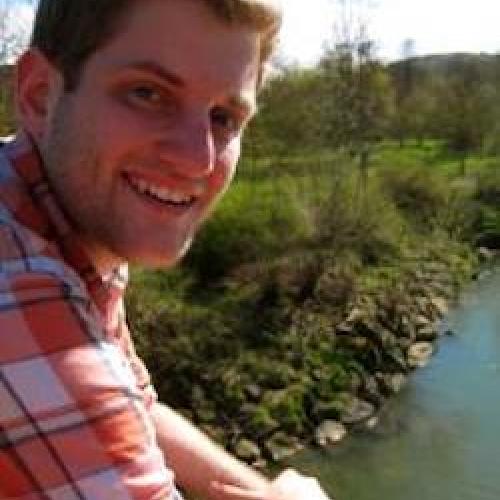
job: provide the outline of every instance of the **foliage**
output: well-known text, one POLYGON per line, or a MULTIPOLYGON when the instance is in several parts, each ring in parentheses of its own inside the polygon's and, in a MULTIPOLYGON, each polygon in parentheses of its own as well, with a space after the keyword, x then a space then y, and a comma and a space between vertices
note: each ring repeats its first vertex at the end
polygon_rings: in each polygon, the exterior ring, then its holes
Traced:
POLYGON ((10 83, 12 70, 9 66, 0 66, 0 135, 6 135, 13 132, 14 127, 14 114, 12 92, 10 83))
POLYGON ((492 166, 478 175, 475 198, 478 203, 475 222, 475 231, 477 244, 495 248, 500 247, 500 171, 498 163, 495 167, 492 166))
MULTIPOLYGON (((191 256, 175 273, 135 271, 127 308, 139 352, 151 370, 160 398, 175 406, 208 431, 225 429, 217 438, 230 449, 243 434, 261 444, 279 428, 293 435, 307 435, 325 412, 339 412, 342 407, 341 394, 357 386, 364 365, 381 363, 377 349, 359 352, 338 346, 335 331, 362 296, 379 296, 381 301, 402 300, 406 287, 410 287, 421 262, 445 267, 452 283, 458 284, 471 273, 472 253, 456 237, 473 239, 490 225, 489 209, 498 216, 496 170, 478 166, 476 186, 448 169, 418 167, 429 155, 412 146, 402 150, 389 144, 376 155, 375 167, 363 185, 358 172, 345 156, 346 169, 318 169, 316 203, 309 203, 294 184, 300 185, 314 162, 303 159, 302 172, 299 163, 270 176, 271 163, 265 164, 251 182, 245 175, 237 181, 232 195, 225 200, 191 256), (389 157, 394 164, 381 166, 389 157)), ((433 156, 439 157, 440 145, 429 145, 433 156)), ((392 353, 397 363, 401 352, 392 353)))
POLYGON ((403 212, 407 218, 411 218, 421 225, 432 227, 432 222, 436 220, 441 212, 447 204, 450 190, 448 180, 444 177, 437 175, 428 169, 407 167, 401 168, 396 167, 381 169, 378 173, 383 188, 395 203, 397 208, 403 212))
POLYGON ((331 144, 341 144, 349 147, 357 153, 371 143, 380 139, 384 134, 386 129, 391 106, 391 90, 386 71, 373 55, 373 43, 366 41, 362 41, 356 44, 342 43, 327 51, 320 62, 319 68, 323 77, 324 93, 330 96, 331 104, 327 109, 329 113, 324 117, 328 139, 331 144))
POLYGON ((294 68, 283 68, 281 73, 271 80, 260 96, 259 112, 246 134, 244 152, 259 156, 289 156, 298 152, 312 151, 321 144, 322 124, 317 118, 321 113, 324 105, 323 94, 317 91, 321 84, 321 76, 317 71, 294 68))
POLYGON ((212 282, 230 274, 231 270, 245 263, 250 263, 260 259, 271 259, 281 254, 288 248, 299 245, 306 238, 308 232, 307 219, 296 188, 284 177, 279 184, 270 179, 252 183, 243 181, 236 185, 212 220, 206 225, 186 259, 185 264, 202 282, 212 282))

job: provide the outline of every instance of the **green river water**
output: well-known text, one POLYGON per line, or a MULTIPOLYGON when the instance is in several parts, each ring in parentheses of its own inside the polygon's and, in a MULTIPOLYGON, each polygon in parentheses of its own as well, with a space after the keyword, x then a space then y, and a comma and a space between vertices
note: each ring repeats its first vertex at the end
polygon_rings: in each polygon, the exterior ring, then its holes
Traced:
POLYGON ((405 389, 387 405, 379 427, 373 433, 353 435, 335 449, 326 451, 310 450, 302 453, 291 460, 290 465, 320 478, 323 485, 336 500, 500 500, 500 267, 471 288, 447 322, 456 335, 442 339, 438 351, 428 367, 415 373, 405 389))

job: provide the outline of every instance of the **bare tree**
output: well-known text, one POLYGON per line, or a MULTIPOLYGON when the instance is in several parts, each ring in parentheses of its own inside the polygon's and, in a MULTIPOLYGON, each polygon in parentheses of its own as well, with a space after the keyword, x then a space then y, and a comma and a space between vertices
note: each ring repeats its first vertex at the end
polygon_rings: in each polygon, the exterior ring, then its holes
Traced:
POLYGON ((26 45, 30 21, 29 17, 30 7, 34 2, 16 2, 12 0, 0 0, 0 64, 5 64, 12 63, 15 59, 22 51, 26 45))
POLYGON ((27 42, 27 37, 29 32, 31 5, 35 3, 34 1, 26 2, 16 2, 12 0, 0 0, 0 135, 9 132, 14 128, 14 116, 11 87, 12 65, 16 58, 23 50, 27 42))

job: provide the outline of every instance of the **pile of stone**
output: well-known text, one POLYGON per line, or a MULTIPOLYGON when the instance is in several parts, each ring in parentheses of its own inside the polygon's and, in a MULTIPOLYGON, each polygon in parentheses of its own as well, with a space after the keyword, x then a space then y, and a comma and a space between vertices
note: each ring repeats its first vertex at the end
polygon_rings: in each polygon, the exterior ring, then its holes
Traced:
MULTIPOLYGON (((382 292, 378 295, 365 295, 357 298, 345 318, 332 332, 336 351, 354 359, 359 369, 354 375, 347 390, 337 394, 332 401, 316 400, 311 411, 317 424, 315 431, 309 437, 309 441, 323 447, 333 446, 346 437, 351 431, 372 429, 377 426, 379 413, 388 397, 401 391, 411 371, 427 365, 436 349, 436 344, 441 335, 453 333, 442 328, 441 321, 448 311, 448 304, 456 297, 457 285, 450 276, 446 265, 436 262, 429 262, 403 284, 393 290, 382 292)), ((237 455, 249 462, 262 465, 267 457, 278 461, 302 449, 303 441, 287 433, 277 425, 259 445, 247 437, 241 438, 235 445, 234 450, 237 455)))

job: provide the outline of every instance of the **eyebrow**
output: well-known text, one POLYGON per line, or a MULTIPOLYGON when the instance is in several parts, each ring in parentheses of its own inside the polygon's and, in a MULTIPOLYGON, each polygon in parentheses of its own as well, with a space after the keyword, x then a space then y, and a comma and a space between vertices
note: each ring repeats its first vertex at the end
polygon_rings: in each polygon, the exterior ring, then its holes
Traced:
POLYGON ((159 79, 163 80, 167 83, 174 86, 179 87, 185 87, 186 85, 185 81, 179 76, 167 70, 160 65, 152 61, 136 61, 138 62, 129 63, 121 69, 151 73, 159 79))
MULTIPOLYGON (((152 74, 159 79, 164 81, 170 85, 181 88, 186 87, 186 82, 179 76, 174 73, 167 70, 158 63, 151 61, 138 61, 130 63, 123 67, 124 70, 138 71, 152 74)), ((228 100, 230 106, 241 109, 250 117, 256 114, 257 110, 257 106, 255 102, 242 96, 235 95, 230 97, 228 100)))

